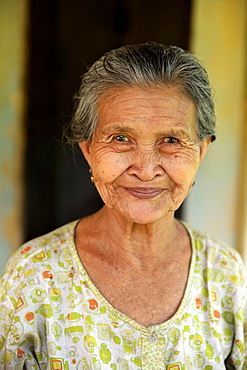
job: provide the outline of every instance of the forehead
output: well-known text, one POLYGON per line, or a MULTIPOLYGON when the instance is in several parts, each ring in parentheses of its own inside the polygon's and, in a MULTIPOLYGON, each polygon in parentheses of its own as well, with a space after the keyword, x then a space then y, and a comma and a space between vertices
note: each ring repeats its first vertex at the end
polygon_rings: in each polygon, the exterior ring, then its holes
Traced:
POLYGON ((109 125, 118 124, 135 123, 139 122, 160 125, 164 125, 165 123, 171 126, 175 125, 192 126, 195 128, 195 106, 192 100, 183 94, 182 94, 178 86, 167 87, 165 86, 152 88, 129 87, 115 88, 111 88, 101 95, 98 106, 99 119, 98 123, 100 127, 109 125))

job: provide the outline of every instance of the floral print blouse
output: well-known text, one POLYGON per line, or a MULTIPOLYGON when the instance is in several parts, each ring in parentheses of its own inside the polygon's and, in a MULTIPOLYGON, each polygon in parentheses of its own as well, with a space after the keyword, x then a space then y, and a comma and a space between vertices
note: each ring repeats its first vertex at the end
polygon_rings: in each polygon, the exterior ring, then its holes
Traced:
POLYGON ((190 271, 186 290, 179 309, 172 318, 161 324, 148 327, 142 326, 113 307, 101 294, 90 279, 79 258, 74 243, 74 232, 77 220, 48 234, 30 241, 17 250, 8 263, 1 281, 0 292, 0 369, 19 370, 23 369, 82 370, 90 369, 135 370, 141 369, 152 370, 170 369, 179 370, 202 369, 206 370, 239 369, 247 369, 246 333, 247 329, 247 275, 242 261, 236 250, 213 238, 186 225, 191 238, 192 256, 190 271))

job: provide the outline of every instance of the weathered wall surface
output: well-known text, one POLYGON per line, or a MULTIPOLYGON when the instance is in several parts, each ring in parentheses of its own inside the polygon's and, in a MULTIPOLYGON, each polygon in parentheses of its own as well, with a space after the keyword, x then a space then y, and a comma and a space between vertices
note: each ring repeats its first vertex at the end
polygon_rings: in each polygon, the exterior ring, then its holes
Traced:
POLYGON ((26 0, 2 0, 0 3, 0 249, 0 273, 2 273, 4 265, 10 255, 22 241, 22 207, 23 185, 22 171, 23 167, 24 135, 23 119, 25 107, 24 78, 24 68, 26 51, 25 46, 26 12, 26 0))
POLYGON ((247 0, 193 0, 193 6, 190 48, 204 64, 209 74, 210 79, 215 91, 216 112, 218 125, 216 142, 212 145, 198 173, 196 180, 196 185, 191 192, 186 204, 186 220, 195 226, 213 234, 239 249, 243 256, 247 247, 244 243, 244 237, 247 227, 245 216, 247 212, 246 191, 246 169, 247 165, 244 152, 247 138, 246 125, 246 58, 247 44, 246 40, 247 32, 247 0))

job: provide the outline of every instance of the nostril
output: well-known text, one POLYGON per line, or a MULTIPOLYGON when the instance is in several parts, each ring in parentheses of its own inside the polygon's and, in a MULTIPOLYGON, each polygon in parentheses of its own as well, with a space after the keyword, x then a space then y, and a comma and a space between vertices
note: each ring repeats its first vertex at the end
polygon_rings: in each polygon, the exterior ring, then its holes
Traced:
POLYGON ((161 166, 157 165, 154 166, 150 164, 146 163, 145 165, 141 166, 133 166, 129 167, 128 172, 129 175, 133 175, 138 177, 141 180, 146 182, 149 181, 153 180, 154 178, 158 176, 162 176, 165 172, 163 168, 161 166))

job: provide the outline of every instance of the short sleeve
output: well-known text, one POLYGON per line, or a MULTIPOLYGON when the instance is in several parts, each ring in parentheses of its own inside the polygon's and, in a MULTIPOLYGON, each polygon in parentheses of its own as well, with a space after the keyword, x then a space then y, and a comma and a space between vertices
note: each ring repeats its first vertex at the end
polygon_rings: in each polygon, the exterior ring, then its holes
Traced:
POLYGON ((28 290, 26 282, 26 277, 31 273, 29 268, 26 263, 22 264, 16 254, 9 260, 0 283, 0 368, 8 370, 18 368, 18 370, 24 369, 26 370, 31 369, 40 368, 37 361, 37 354, 34 348, 38 348, 40 340, 35 328, 35 307, 31 307, 29 302, 26 298, 27 294, 24 292, 28 290))
POLYGON ((247 273, 242 261, 239 257, 239 287, 238 291, 239 299, 236 299, 236 302, 240 302, 236 308, 235 313, 235 333, 233 345, 231 353, 226 362, 226 368, 229 370, 247 370, 247 273))

